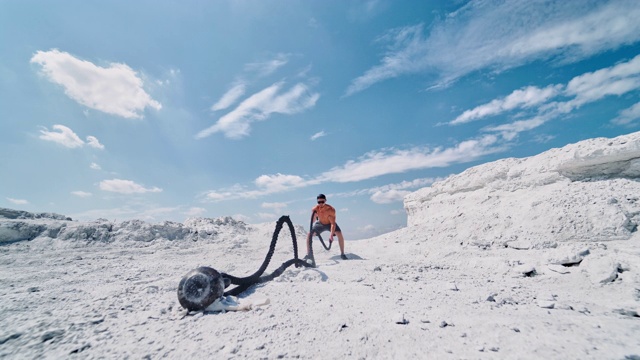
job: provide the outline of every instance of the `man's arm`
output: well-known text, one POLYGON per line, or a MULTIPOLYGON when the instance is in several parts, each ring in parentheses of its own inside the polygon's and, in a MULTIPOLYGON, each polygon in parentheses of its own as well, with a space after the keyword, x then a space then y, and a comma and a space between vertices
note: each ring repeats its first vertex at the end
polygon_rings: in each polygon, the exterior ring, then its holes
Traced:
POLYGON ((334 232, 335 234, 336 223, 335 218, 336 220, 335 213, 328 215, 331 225, 330 236, 329 238, 331 242, 333 240, 334 232))

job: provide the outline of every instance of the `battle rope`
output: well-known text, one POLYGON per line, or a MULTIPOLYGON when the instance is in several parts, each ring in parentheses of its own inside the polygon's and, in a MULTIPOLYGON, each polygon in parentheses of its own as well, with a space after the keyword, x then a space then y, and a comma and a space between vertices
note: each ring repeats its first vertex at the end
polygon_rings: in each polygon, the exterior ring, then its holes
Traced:
POLYGON ((282 216, 277 222, 267 256, 260 267, 254 274, 242 278, 219 272, 213 268, 204 266, 195 269, 186 274, 179 283, 177 291, 178 299, 181 305, 190 312, 204 310, 221 297, 230 295, 237 296, 255 284, 267 282, 282 274, 291 265, 310 267, 315 267, 312 249, 310 247, 311 263, 298 258, 297 240, 293 224, 288 216, 282 216), (291 235, 293 246, 294 258, 287 261, 269 275, 263 275, 272 258, 279 235, 284 223, 288 225, 291 235), (233 284, 238 286, 225 292, 224 289, 233 284))
MULTIPOLYGON (((314 233, 312 232, 313 228, 314 220, 315 215, 316 217, 317 211, 314 210, 312 214, 310 224, 310 228, 309 233, 311 234, 311 238, 313 238, 314 233)), ((315 233, 318 237, 319 238, 322 245, 325 249, 325 250, 329 251, 331 249, 332 243, 330 240, 329 245, 328 247, 327 247, 322 237, 319 233, 315 233)))
POLYGON ((267 282, 281 275, 286 269, 292 265, 310 267, 312 267, 312 265, 303 260, 298 258, 298 254, 297 241, 295 231, 293 224, 288 216, 282 216, 277 222, 272 238, 269 250, 266 257, 261 266, 255 273, 249 276, 240 278, 225 273, 221 273, 222 278, 225 279, 225 289, 229 284, 238 285, 238 286, 223 293, 225 296, 230 295, 236 296, 243 292, 255 284, 267 282), (268 265, 274 253, 279 234, 283 226, 283 222, 287 224, 291 235, 293 246, 294 258, 282 263, 282 265, 270 274, 262 276, 268 265))

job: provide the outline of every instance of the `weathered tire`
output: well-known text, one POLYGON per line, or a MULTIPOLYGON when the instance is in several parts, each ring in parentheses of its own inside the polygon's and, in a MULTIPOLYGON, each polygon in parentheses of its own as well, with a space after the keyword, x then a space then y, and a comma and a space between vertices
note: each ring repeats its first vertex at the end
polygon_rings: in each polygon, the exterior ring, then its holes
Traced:
POLYGON ((219 272, 212 268, 208 267, 199 267, 186 274, 181 280, 179 284, 177 293, 180 304, 186 309, 190 311, 194 311, 203 310, 224 294, 224 281, 219 272))

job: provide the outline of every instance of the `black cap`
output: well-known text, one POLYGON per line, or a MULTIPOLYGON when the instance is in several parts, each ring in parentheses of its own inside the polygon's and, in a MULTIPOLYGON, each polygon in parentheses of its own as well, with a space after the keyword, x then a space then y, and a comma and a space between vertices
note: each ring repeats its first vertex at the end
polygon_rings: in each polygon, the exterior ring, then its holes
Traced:
POLYGON ((326 196, 323 194, 319 194, 317 197, 317 199, 325 199, 326 201, 326 196))

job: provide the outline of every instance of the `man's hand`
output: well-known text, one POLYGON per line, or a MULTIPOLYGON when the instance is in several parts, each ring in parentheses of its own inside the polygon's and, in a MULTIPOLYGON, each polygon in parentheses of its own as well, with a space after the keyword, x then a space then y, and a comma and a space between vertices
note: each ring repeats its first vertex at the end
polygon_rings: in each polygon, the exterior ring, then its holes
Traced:
POLYGON ((332 233, 329 238, 329 242, 332 243, 333 241, 334 234, 332 233))

